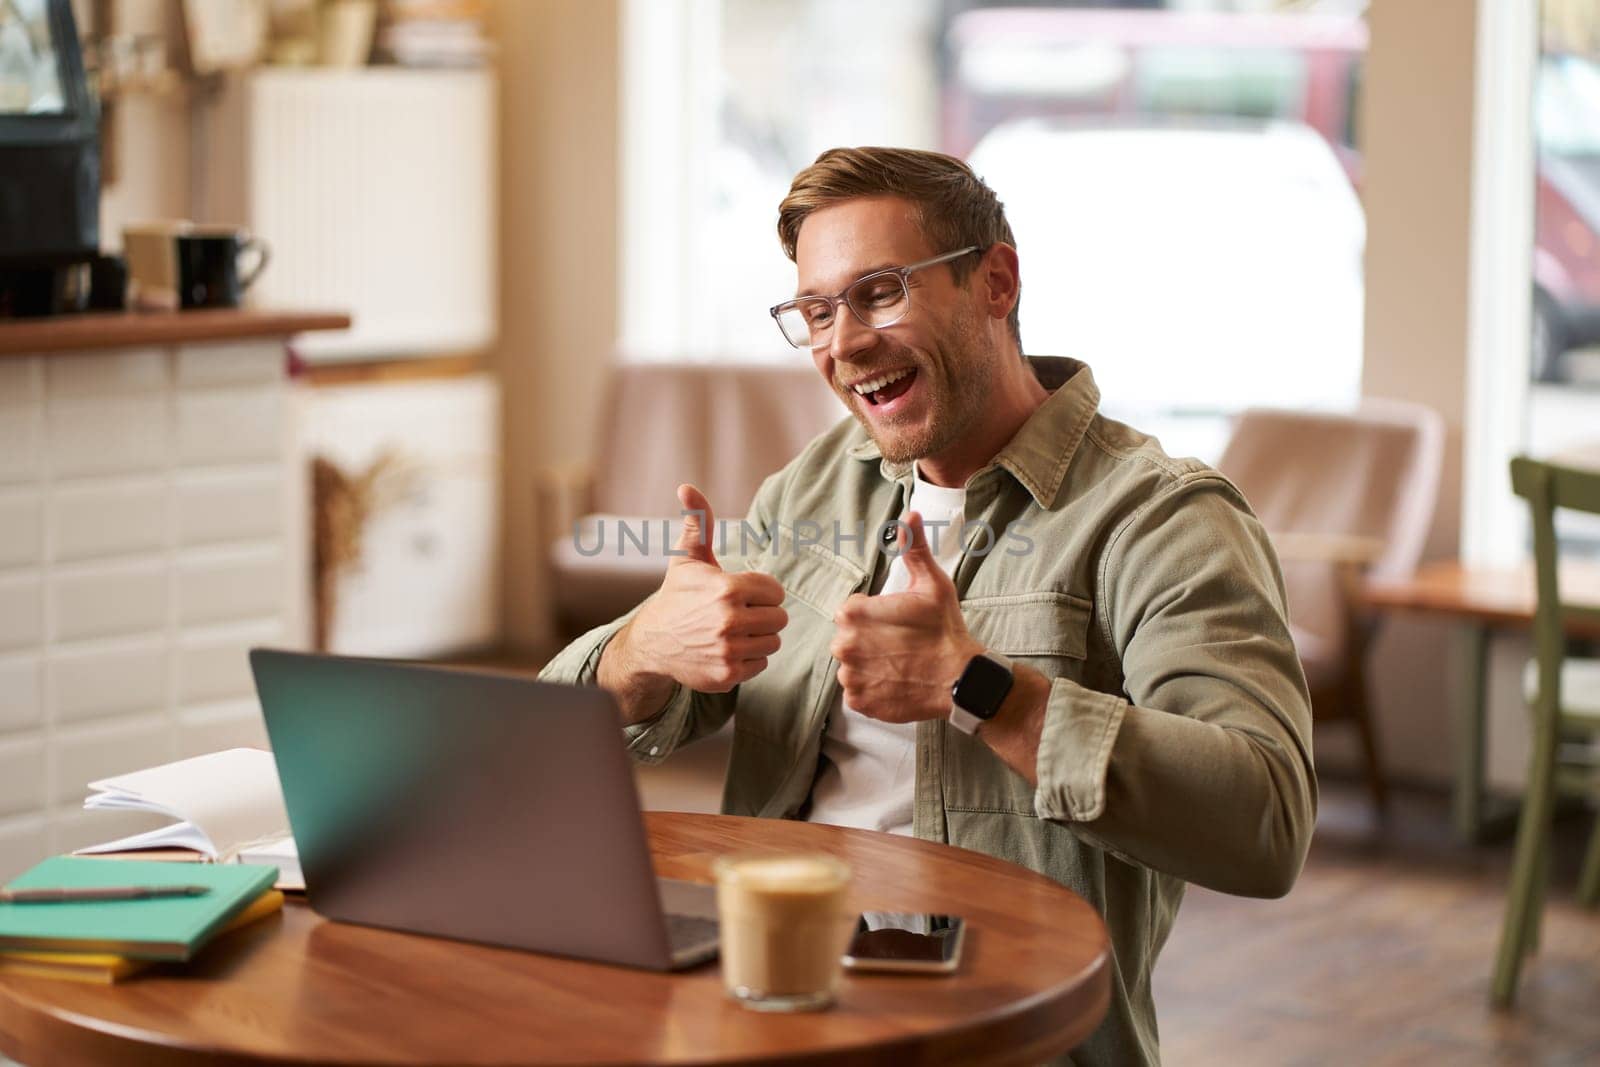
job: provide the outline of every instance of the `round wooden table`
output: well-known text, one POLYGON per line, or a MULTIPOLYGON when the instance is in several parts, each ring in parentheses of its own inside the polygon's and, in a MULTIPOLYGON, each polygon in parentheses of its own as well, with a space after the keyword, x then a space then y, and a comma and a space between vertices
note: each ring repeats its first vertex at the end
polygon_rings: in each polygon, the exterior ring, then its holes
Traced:
POLYGON ((110 987, 19 977, 0 977, 0 1050, 30 1067, 85 1064, 160 1065, 312 1062, 346 1064, 715 1064, 748 1062, 1018 1064, 1038 1062, 1078 1045, 1099 1025, 1109 999, 1109 945, 1101 920, 1083 899, 1040 875, 979 853, 888 835, 794 822, 652 812, 646 822, 659 874, 709 883, 713 856, 754 847, 825 851, 853 865, 855 903, 860 909, 946 912, 967 916, 969 927, 961 966, 954 976, 846 974, 837 1006, 816 1014, 776 1015, 747 1011, 725 997, 715 963, 677 974, 660 974, 329 922, 302 905, 219 940, 186 967, 162 967, 110 987))

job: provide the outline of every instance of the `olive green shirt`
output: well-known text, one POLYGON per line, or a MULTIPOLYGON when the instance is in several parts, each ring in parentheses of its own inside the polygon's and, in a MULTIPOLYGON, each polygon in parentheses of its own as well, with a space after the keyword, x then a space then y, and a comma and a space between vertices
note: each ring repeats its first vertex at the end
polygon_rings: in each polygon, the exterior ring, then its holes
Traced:
MULTIPOLYGON (((1160 1062, 1151 973, 1189 882, 1236 895, 1277 896, 1287 893, 1301 868, 1316 816, 1309 698, 1286 621, 1285 592, 1273 548, 1242 496, 1223 476, 1195 460, 1169 458, 1154 439, 1097 413, 1099 392, 1086 365, 1065 359, 1033 358, 1034 372, 1051 394, 1000 453, 966 483, 966 518, 973 526, 952 576, 974 638, 1053 679, 1038 750, 1036 788, 984 744, 939 720, 918 723, 914 835, 977 850, 1041 871, 1086 898, 1105 919, 1112 948, 1110 1009, 1102 1026, 1063 1063, 1121 1065, 1160 1062)), ((724 525, 720 556, 726 566, 764 570, 782 582, 789 621, 766 670, 728 694, 678 690, 659 714, 624 731, 631 755, 648 764, 734 720, 733 746, 722 803, 727 814, 802 818, 815 779, 826 718, 840 691, 830 650, 834 612, 849 594, 879 589, 889 563, 878 530, 901 515, 913 479, 911 465, 887 462, 853 419, 845 419, 762 485, 744 525, 724 525)), ((591 685, 605 645, 625 619, 587 633, 554 657, 542 678, 591 685)))

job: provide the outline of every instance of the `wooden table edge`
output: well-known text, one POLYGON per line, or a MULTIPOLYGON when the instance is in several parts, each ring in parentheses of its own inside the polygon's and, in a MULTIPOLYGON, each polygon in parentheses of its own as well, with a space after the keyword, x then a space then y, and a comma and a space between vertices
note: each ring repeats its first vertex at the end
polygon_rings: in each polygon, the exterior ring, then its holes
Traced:
MULTIPOLYGON (((984 1017, 859 1046, 837 1046, 800 1052, 787 1050, 735 1059, 728 1055, 673 1060, 676 1067, 725 1067, 730 1064, 874 1064, 907 1060, 929 1064, 1031 1064, 1067 1052, 1081 1044, 1102 1024, 1111 1002, 1111 943, 1102 918, 1084 902, 1096 919, 1098 945, 1092 959, 1056 989, 1044 989, 984 1017), (1068 1025, 1054 1025, 1065 1016, 1068 1025)), ((351 1067, 393 1067, 395 1060, 341 1056, 335 1061, 288 1053, 269 1054, 175 1041, 163 1032, 124 1024, 50 1004, 40 998, 61 984, 57 979, 0 977, 0 1052, 17 1059, 24 1067, 65 1067, 112 1062, 130 1067, 260 1067, 265 1064, 334 1062, 351 1067), (42 1060, 37 1050, 50 1050, 42 1060)), ((944 845, 940 846, 1013 868, 1012 875, 1038 881, 1083 898, 1045 875, 980 851, 944 845)), ((278 916, 226 936, 244 939, 271 936, 283 917, 278 916)), ((758 820, 718 815, 697 818, 754 822, 758 820)), ((511 1063, 562 1064, 567 1060, 507 1061, 511 1063)), ((670 819, 675 813, 647 813, 647 824, 664 814, 670 819)), ((614 1060, 616 1067, 650 1061, 614 1060)), ((591 1067, 608 1061, 570 1060, 591 1067)), ((937 977, 924 976, 915 980, 939 981, 937 977)))
MULTIPOLYGON (((914 1058, 920 1063, 978 1063, 964 1054, 931 1058, 924 1046, 932 1039, 964 1048, 982 1047, 1006 1034, 1006 1049, 980 1062, 997 1065, 1034 1064, 1077 1048, 1102 1024, 1110 1004, 1109 942, 1069 988, 1058 995, 1044 990, 990 1018, 938 1031, 924 1031, 893 1042, 881 1042, 856 1049, 829 1048, 802 1055, 786 1053, 737 1060, 724 1057, 675 1061, 675 1067, 722 1067, 743 1062, 771 1067, 787 1064, 872 1064, 914 1058), (1053 1033, 1048 1022, 1060 1012, 1071 1014, 1072 1024, 1053 1033), (1028 1032, 1027 1044, 1017 1045, 1015 1031, 1020 1023, 1028 1032)), ((177 1043, 159 1032, 124 1025, 38 1002, 9 980, 0 980, 0 1051, 25 1067, 113 1063, 135 1067, 255 1067, 267 1064, 332 1062, 315 1058, 254 1055, 234 1050, 177 1043), (12 1027, 12 1011, 22 1013, 22 1027, 12 1027), (39 1047, 51 1050, 43 1061, 35 1053, 39 1047)), ((340 1067, 393 1067, 393 1060, 339 1058, 340 1067)), ((564 1060, 524 1061, 554 1067, 564 1060)), ((619 1060, 614 1067, 626 1067, 642 1061, 619 1060)), ((48 989, 54 979, 34 979, 48 989)), ((596 1067, 595 1061, 583 1060, 584 1067, 596 1067)))

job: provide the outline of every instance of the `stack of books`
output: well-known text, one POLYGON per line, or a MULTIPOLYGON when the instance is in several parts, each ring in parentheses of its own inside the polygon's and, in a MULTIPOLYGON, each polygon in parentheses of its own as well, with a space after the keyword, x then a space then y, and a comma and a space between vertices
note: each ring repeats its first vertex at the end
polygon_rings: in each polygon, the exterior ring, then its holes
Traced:
POLYGON ((108 863, 90 858, 63 856, 45 860, 0 889, 0 975, 24 975, 102 984, 115 983, 159 962, 185 962, 222 935, 280 911, 284 895, 271 887, 279 874, 274 866, 225 866, 139 862, 108 863))

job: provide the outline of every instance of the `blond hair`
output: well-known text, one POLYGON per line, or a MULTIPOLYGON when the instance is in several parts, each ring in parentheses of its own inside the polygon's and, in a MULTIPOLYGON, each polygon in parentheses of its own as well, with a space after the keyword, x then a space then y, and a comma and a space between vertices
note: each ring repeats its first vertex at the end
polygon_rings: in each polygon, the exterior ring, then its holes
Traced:
MULTIPOLYGON (((915 222, 935 254, 974 244, 985 251, 996 242, 1017 245, 1003 208, 993 191, 960 159, 937 152, 885 147, 830 148, 797 175, 779 207, 777 230, 785 254, 794 261, 800 228, 810 213, 843 201, 872 196, 892 196, 904 199, 913 205, 915 222)), ((964 282, 974 263, 965 256, 948 264, 958 285, 964 282)), ((1018 298, 1008 317, 1008 327, 1020 350, 1020 284, 1018 298)))

